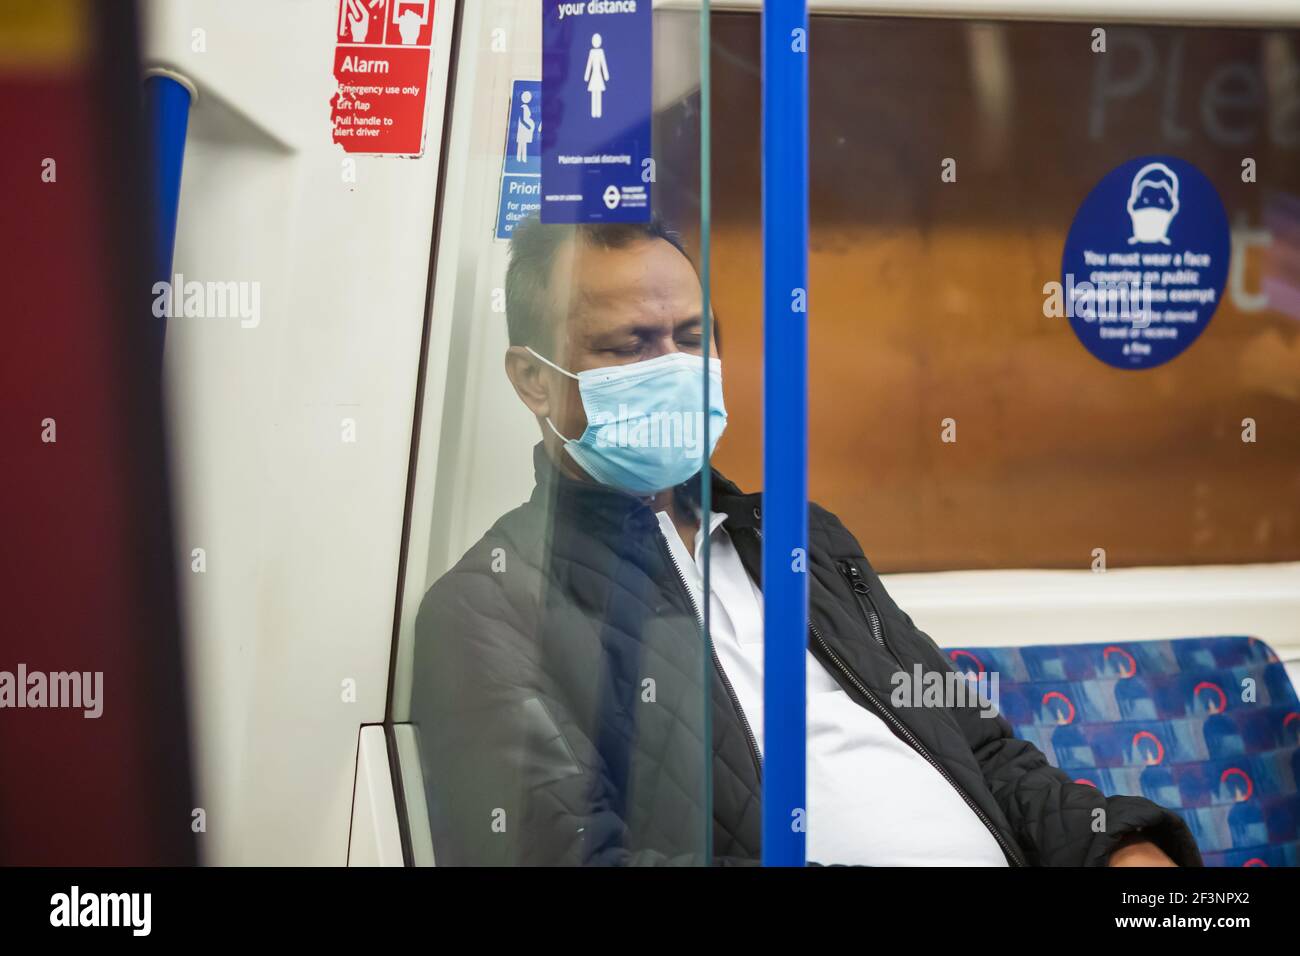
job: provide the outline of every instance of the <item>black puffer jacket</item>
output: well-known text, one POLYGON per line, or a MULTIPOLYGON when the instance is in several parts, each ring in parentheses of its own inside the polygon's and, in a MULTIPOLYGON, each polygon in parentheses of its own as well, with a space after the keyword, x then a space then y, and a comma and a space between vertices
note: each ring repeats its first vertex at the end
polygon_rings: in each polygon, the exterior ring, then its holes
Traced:
MULTIPOLYGON (((538 484, 529 502, 505 515, 427 594, 419 610, 412 715, 418 729, 436 860, 445 864, 747 864, 760 859, 760 763, 745 722, 698 631, 694 607, 669 556, 654 513, 635 497, 560 475, 539 445, 535 454, 538 484), (711 725, 711 775, 703 736, 711 725)), ((919 663, 928 671, 949 670, 947 658, 890 598, 853 537, 832 514, 813 505, 810 515, 810 647, 853 700, 873 710, 901 737, 933 761, 987 825, 1013 865, 1102 865, 1117 842, 1139 830, 1182 865, 1200 865, 1197 847, 1182 819, 1143 798, 1104 796, 1053 768, 1034 746, 1013 736, 1005 719, 981 717, 975 708, 892 708, 891 674, 919 663)), ((715 474, 712 498, 750 575, 759 580, 761 501, 715 474)))

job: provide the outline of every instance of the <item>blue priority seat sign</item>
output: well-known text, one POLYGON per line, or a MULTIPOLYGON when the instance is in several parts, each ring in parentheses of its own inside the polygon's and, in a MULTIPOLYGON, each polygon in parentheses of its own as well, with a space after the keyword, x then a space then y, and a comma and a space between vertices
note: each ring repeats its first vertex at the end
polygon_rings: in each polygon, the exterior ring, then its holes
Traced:
POLYGON ((1044 313, 1067 316, 1076 336, 1095 357, 1117 368, 1140 370, 1155 367, 1176 358, 1194 342, 1211 320, 1225 288, 1231 248, 1229 224, 1224 207, 1212 183, 1192 164, 1173 157, 1151 156, 1128 161, 1103 177, 1079 207, 1064 244, 1060 297, 1044 313))
POLYGON ((649 220, 651 179, 652 39, 651 0, 542 0, 542 93, 546 106, 546 120, 541 129, 541 220, 546 223, 636 222, 649 220))
POLYGON ((517 224, 540 210, 540 131, 543 126, 540 82, 535 80, 516 80, 512 83, 495 230, 495 237, 500 240, 510 239, 517 224))

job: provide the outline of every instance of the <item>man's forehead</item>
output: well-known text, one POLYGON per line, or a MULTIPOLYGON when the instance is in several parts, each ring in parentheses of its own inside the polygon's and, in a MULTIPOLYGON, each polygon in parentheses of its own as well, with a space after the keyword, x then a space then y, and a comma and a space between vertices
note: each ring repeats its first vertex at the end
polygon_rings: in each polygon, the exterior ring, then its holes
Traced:
POLYGON ((634 318, 671 318, 676 321, 687 316, 673 314, 682 310, 699 312, 700 288, 694 270, 684 255, 670 243, 658 237, 645 237, 617 247, 605 247, 570 239, 556 257, 551 284, 551 298, 559 313, 584 326, 634 318))

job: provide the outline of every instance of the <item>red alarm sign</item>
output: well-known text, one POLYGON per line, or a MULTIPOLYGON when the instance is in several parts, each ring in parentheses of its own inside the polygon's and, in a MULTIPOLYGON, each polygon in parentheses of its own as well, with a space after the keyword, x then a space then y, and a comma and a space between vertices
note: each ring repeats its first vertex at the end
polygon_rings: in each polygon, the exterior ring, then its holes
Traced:
POLYGON ((419 156, 423 152, 426 101, 431 52, 434 0, 339 0, 333 70, 338 89, 331 101, 333 140, 349 153, 419 156))

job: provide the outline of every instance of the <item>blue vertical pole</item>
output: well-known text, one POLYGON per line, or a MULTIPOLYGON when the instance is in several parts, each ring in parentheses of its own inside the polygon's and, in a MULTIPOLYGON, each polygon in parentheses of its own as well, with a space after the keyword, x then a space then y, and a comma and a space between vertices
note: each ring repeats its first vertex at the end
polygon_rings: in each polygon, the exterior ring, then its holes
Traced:
MULTIPOLYGON (((702 344, 703 370, 702 439, 706 455, 701 484, 701 501, 702 527, 708 527, 712 506, 711 489, 712 475, 710 421, 710 395, 711 383, 708 368, 713 330, 711 300, 711 0, 702 0, 699 28, 700 64, 700 119, 701 141, 700 170, 700 277, 702 293, 703 340, 702 344)), ((712 679, 711 598, 703 600, 703 642, 710 652, 702 655, 702 687, 710 688, 712 679)), ((711 549, 707 542, 702 551, 702 594, 711 596, 711 549)), ((713 835, 712 812, 703 814, 705 860, 713 859, 713 835)), ((712 757, 711 752, 704 769, 708 808, 713 807, 712 757)), ((711 707, 705 706, 701 740, 713 740, 711 707)))
MULTIPOLYGON (((164 281, 171 283, 183 161, 192 96, 191 89, 173 76, 162 73, 148 75, 144 82, 144 108, 150 160, 151 238, 151 278, 153 282, 164 281)), ((157 340, 161 349, 165 326, 160 320, 157 340)), ((173 296, 180 296, 181 290, 172 289, 173 296)))
POLYGON ((808 237, 808 24, 806 0, 764 0, 762 18, 762 219, 764 314, 763 452, 764 486, 762 570, 765 614, 764 692, 764 766, 762 816, 763 864, 770 866, 803 866, 805 862, 806 692, 805 688, 808 620, 807 548, 808 529, 807 472, 807 259, 808 237))

